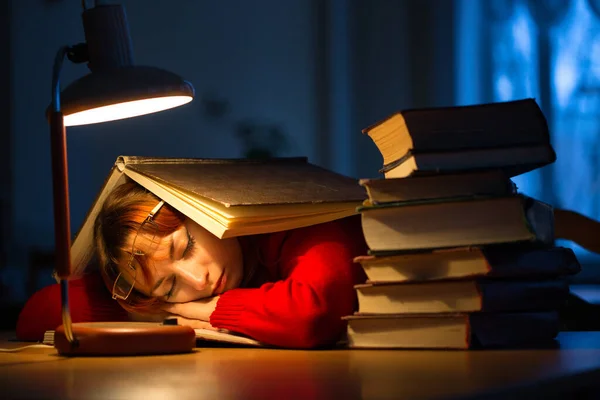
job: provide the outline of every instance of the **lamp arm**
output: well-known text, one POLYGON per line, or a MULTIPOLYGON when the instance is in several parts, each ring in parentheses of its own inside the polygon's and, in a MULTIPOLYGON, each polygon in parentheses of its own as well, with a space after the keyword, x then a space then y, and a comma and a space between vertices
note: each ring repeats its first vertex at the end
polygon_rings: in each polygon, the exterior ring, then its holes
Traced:
POLYGON ((52 82, 52 95, 51 108, 52 112, 60 112, 60 75, 65 57, 66 57, 70 50, 70 46, 62 46, 58 51, 56 55, 53 67, 52 82))
POLYGON ((60 74, 65 57, 71 48, 65 45, 58 50, 53 67, 52 82, 52 98, 50 120, 50 132, 54 215, 55 237, 55 275, 60 280, 61 290, 61 314, 66 338, 72 346, 76 346, 77 342, 73 335, 68 296, 68 280, 71 270, 70 249, 71 241, 67 161, 66 142, 66 132, 60 102, 60 74))

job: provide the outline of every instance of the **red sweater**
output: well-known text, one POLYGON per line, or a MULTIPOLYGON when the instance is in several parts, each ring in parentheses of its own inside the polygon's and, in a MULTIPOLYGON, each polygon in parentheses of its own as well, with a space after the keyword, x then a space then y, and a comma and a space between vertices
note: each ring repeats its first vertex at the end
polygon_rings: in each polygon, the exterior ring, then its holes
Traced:
MULTIPOLYGON (((341 317, 353 313, 356 309, 356 295, 352 285, 364 282, 365 276, 361 266, 352 262, 353 257, 366 253, 366 249, 358 216, 344 219, 319 225, 260 236, 258 242, 262 271, 261 277, 255 288, 240 288, 230 290, 221 295, 215 310, 211 315, 210 322, 213 326, 241 333, 271 345, 294 348, 311 348, 334 344, 345 331, 345 324, 341 317)), ((128 320, 127 314, 111 297, 98 272, 70 282, 69 292, 72 322, 128 320)), ((60 286, 56 284, 41 289, 30 298, 19 316, 16 333, 19 340, 41 340, 46 330, 54 329, 61 324, 60 305, 60 286)))

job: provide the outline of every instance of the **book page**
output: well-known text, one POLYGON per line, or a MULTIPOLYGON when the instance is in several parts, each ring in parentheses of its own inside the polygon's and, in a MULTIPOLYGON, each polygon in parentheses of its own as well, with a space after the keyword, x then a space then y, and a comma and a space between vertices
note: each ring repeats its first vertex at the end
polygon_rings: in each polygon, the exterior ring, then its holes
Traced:
POLYGON ((207 329, 195 329, 196 335, 197 340, 203 340, 213 342, 218 342, 243 345, 257 347, 265 347, 266 345, 258 341, 248 337, 240 335, 227 332, 211 330, 207 329))

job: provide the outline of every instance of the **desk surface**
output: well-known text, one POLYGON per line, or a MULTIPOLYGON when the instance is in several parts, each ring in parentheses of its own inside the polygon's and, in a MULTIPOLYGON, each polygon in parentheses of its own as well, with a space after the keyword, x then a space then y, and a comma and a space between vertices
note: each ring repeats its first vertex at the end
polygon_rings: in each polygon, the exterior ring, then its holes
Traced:
MULTIPOLYGON (((0 354, 0 386, 3 398, 129 399, 138 398, 149 400, 166 398, 183 399, 224 399, 269 398, 295 399, 330 398, 411 398, 479 398, 493 393, 492 398, 516 397, 531 398, 532 391, 542 391, 544 399, 565 390, 589 387, 600 380, 600 332, 566 332, 559 336, 560 349, 497 350, 475 351, 427 351, 343 350, 307 351, 236 348, 199 348, 192 354, 169 356, 119 358, 62 358, 52 349, 29 349, 22 352, 0 354)), ((7 341, 5 334, 1 347, 18 347, 25 344, 7 341)))

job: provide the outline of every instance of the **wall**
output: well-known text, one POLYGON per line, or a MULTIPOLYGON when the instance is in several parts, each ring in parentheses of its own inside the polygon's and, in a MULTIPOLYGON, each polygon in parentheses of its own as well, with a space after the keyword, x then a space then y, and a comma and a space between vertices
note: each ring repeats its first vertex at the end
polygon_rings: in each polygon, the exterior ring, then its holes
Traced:
MULTIPOLYGON (((126 6, 137 64, 158 66, 179 73, 194 84, 198 95, 195 101, 179 109, 135 119, 93 126, 70 128, 67 133, 68 141, 72 219, 73 230, 77 229, 116 157, 121 154, 203 157, 240 157, 241 148, 233 133, 237 121, 248 119, 280 125, 289 136, 292 145, 284 155, 306 155, 315 163, 315 112, 313 3, 303 0, 213 1, 179 0, 175 2, 164 0, 140 1, 119 1, 126 6), (207 96, 225 99, 230 102, 230 111, 220 119, 205 116, 202 99, 207 96)), ((13 48, 12 139, 12 240, 11 263, 21 270, 31 248, 53 248, 52 202, 48 129, 43 113, 50 100, 51 68, 58 46, 83 42, 83 31, 80 19, 80 1, 13 0, 11 44, 13 48)), ((66 63, 63 69, 63 82, 68 83, 88 72, 84 66, 66 63)))
MULTIPOLYGON (((197 99, 187 106, 159 114, 102 125, 69 128, 68 137, 73 231, 77 229, 116 157, 121 154, 205 157, 241 157, 240 144, 233 133, 237 122, 248 119, 281 125, 291 142, 290 149, 281 155, 307 155, 312 162, 356 178, 377 177, 382 160, 375 146, 360 130, 399 109, 453 103, 453 1, 418 0, 302 0, 210 1, 206 0, 150 1, 121 0, 127 9, 137 63, 162 67, 181 74, 196 86, 197 99), (220 119, 206 116, 204 104, 206 99, 226 99, 230 104, 230 111, 220 119)), ((13 81, 12 105, 12 155, 13 205, 11 257, 16 288, 27 261, 27 253, 34 248, 53 249, 53 231, 49 143, 44 111, 50 99, 51 64, 58 46, 83 41, 79 2, 62 0, 14 0, 12 13, 13 81)), ((84 66, 65 64, 63 81, 68 83, 87 72, 84 66)))
MULTIPOLYGON (((367 1, 351 0, 352 75, 353 111, 349 130, 356 132, 402 109, 419 107, 445 106, 454 104, 455 77, 454 60, 453 11, 455 2, 451 0, 442 1, 432 0, 367 1)), ((381 156, 367 135, 357 135, 351 151, 353 161, 352 174, 361 177, 379 177, 377 170, 383 165, 381 156)))
MULTIPOLYGON (((0 6, 0 38, 4 39, 0 41, 0 93, 4 93, 4 96, 0 98, 0 121, 2 121, 0 127, 0 272, 6 267, 8 261, 9 239, 11 234, 10 230, 11 206, 11 140, 10 130, 11 124, 11 99, 10 95, 11 85, 11 61, 10 28, 11 24, 10 15, 10 2, 2 2, 0 6)), ((8 286, 0 274, 0 302, 8 297, 8 286)))

